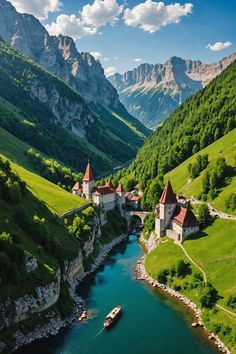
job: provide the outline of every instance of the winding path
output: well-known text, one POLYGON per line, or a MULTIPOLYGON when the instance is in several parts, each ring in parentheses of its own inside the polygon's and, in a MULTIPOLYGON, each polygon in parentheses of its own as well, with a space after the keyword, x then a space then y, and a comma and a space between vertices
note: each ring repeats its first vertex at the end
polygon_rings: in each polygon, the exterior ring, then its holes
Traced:
POLYGON ((207 278, 206 274, 202 268, 191 258, 185 249, 182 244, 178 244, 181 248, 185 254, 186 256, 191 262, 193 264, 200 270, 203 275, 204 279, 204 283, 206 284, 207 282, 207 278))
MULTIPOLYGON (((229 214, 221 212, 222 211, 217 210, 209 203, 207 203, 209 210, 210 213, 212 217, 218 216, 220 218, 225 219, 236 220, 236 215, 229 214)), ((205 203, 192 197, 193 198, 187 200, 191 202, 191 204, 200 204, 205 203)))
MULTIPOLYGON (((207 278, 206 274, 202 268, 191 258, 185 249, 182 244, 178 244, 183 251, 186 256, 192 263, 193 264, 200 270, 204 277, 204 281, 206 285, 207 279, 207 278)), ((215 306, 235 317, 236 317, 236 313, 233 312, 227 309, 226 309, 220 305, 219 304, 215 304, 215 306)))

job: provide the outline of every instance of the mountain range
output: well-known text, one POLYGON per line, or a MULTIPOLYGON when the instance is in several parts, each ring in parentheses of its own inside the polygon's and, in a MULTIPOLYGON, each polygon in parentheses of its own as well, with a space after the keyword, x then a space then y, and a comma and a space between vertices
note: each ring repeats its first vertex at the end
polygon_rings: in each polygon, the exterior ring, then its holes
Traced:
POLYGON ((217 62, 209 64, 205 64, 198 60, 187 60, 177 57, 172 57, 163 64, 142 64, 136 68, 121 75, 117 73, 108 78, 120 95, 120 99, 130 113, 140 120, 145 125, 152 128, 160 124, 183 102, 194 93, 207 85, 231 63, 236 59, 236 52, 228 56, 217 62))
POLYGON ((3 115, 0 123, 2 127, 39 150, 60 161, 79 170, 83 170, 88 157, 94 162, 95 174, 104 173, 110 170, 112 166, 122 164, 134 157, 138 149, 143 143, 150 131, 129 114, 121 103, 117 92, 106 78, 100 62, 95 60, 89 53, 79 53, 73 40, 69 37, 61 36, 50 36, 40 22, 32 15, 18 13, 9 1, 0 0, 0 34, 1 38, 0 47, 0 74, 1 78, 0 89, 0 96, 10 104, 21 110, 27 119, 16 118, 13 123, 13 114, 7 120, 3 115))

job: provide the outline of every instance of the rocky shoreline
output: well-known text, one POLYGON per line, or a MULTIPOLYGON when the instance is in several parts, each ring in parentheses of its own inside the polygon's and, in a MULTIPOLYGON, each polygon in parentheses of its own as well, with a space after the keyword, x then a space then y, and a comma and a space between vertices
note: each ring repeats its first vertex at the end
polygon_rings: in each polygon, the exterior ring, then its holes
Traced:
MULTIPOLYGON (((135 267, 135 279, 140 281, 144 281, 154 288, 158 288, 162 291, 173 297, 175 297, 185 305, 190 308, 193 312, 197 321, 192 323, 192 327, 196 327, 201 326, 205 331, 209 340, 211 340, 220 352, 230 354, 230 351, 225 345, 218 337, 218 336, 208 330, 205 326, 202 320, 201 315, 201 310, 190 300, 179 292, 165 285, 160 283, 147 274, 145 267, 145 255, 138 260, 138 261, 135 267)), ((146 241, 145 244, 147 247, 146 241)))
MULTIPOLYGON (((129 236, 127 234, 123 234, 118 237, 114 239, 109 243, 102 246, 99 254, 95 260, 90 270, 90 271, 85 272, 71 282, 70 294, 72 298, 76 304, 75 308, 72 314, 64 320, 62 320, 59 315, 58 318, 52 318, 49 323, 26 334, 26 335, 19 331, 15 333, 16 344, 12 351, 17 351, 19 348, 32 343, 34 341, 48 338, 48 337, 57 335, 62 329, 67 327, 72 324, 75 320, 79 320, 80 315, 86 310, 85 302, 82 298, 77 296, 76 291, 79 284, 89 275, 96 271, 99 266, 102 265, 111 250, 117 245, 124 241, 129 236)), ((2 347, 0 346, 0 349, 5 349, 2 347)))

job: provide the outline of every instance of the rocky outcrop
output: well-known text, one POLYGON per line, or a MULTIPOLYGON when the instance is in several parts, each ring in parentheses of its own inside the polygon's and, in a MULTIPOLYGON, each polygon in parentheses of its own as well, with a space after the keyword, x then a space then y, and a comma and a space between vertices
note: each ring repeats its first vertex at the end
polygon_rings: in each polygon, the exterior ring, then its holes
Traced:
POLYGON ((126 106, 127 110, 147 126, 152 127, 160 123, 184 101, 193 94, 204 87, 225 69, 231 63, 236 59, 236 52, 225 58, 218 62, 210 64, 205 64, 197 60, 186 60, 177 57, 173 57, 163 64, 143 64, 131 71, 126 72, 122 75, 116 74, 108 78, 113 85, 119 92, 121 101, 126 106))
POLYGON ((49 107, 54 117, 56 124, 60 123, 64 128, 69 128, 75 133, 81 137, 86 137, 86 133, 88 129, 89 125, 94 123, 95 119, 90 110, 83 103, 81 104, 76 98, 74 99, 65 94, 59 92, 57 85, 53 85, 50 82, 50 85, 46 85, 44 81, 38 78, 31 81, 29 90, 31 98, 35 99, 49 107))
POLYGON ((0 329, 13 325, 29 318, 35 313, 38 313, 43 311, 55 304, 59 297, 60 291, 61 274, 60 269, 56 274, 54 282, 51 283, 44 286, 39 286, 35 288, 35 294, 27 294, 17 299, 8 298, 8 299, 0 304, 0 310, 1 316, 0 325, 0 329))
MULTIPOLYGON (((30 343, 34 340, 57 334, 61 328, 66 326, 78 317, 84 308, 84 301, 76 295, 76 289, 82 279, 97 269, 100 264, 104 261, 107 255, 113 247, 123 241, 128 235, 121 235, 114 239, 109 244, 100 244, 100 252, 92 265, 90 270, 84 271, 84 261, 94 250, 94 246, 99 244, 99 240, 101 236, 101 227, 107 220, 103 214, 98 216, 95 216, 91 224, 92 228, 91 235, 84 244, 83 248, 78 250, 78 254, 76 258, 71 261, 65 261, 63 267, 57 271, 54 281, 48 284, 36 287, 32 294, 26 294, 16 299, 10 298, 0 304, 0 330, 22 322, 23 321, 31 318, 33 314, 40 313, 52 307, 59 299, 62 281, 69 283, 70 287, 70 294, 76 304, 74 311, 68 318, 62 320, 58 312, 52 311, 50 315, 47 315, 46 322, 42 327, 33 328, 29 333, 23 333, 19 330, 15 332, 14 337, 16 342, 14 350, 24 345, 30 343)), ((32 271, 37 270, 35 259, 31 256, 27 254, 26 267, 32 271)), ((5 347, 4 343, 0 341, 0 351, 5 347)))
POLYGON ((43 26, 34 16, 27 14, 19 14, 8 0, 0 0, 0 34, 5 41, 11 44, 13 48, 28 56, 48 70, 60 78, 74 89, 88 102, 99 103, 107 107, 110 106, 116 108, 121 106, 117 92, 106 78, 100 62, 95 60, 93 56, 88 53, 79 53, 74 42, 70 37, 60 35, 58 36, 51 36, 43 26))

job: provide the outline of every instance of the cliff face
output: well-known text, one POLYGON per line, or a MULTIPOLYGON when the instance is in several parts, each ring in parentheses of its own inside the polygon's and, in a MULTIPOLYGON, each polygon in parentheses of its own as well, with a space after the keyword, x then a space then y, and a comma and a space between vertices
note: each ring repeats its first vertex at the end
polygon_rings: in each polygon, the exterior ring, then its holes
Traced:
POLYGON ((69 95, 63 94, 59 92, 57 85, 50 84, 46 86, 44 80, 36 78, 30 82, 29 87, 29 91, 31 98, 36 99, 41 103, 45 104, 49 108, 52 113, 56 123, 59 123, 62 127, 71 129, 77 135, 81 137, 85 137, 90 125, 94 123, 95 119, 90 110, 83 104, 79 103, 77 99, 72 99, 69 95))
MULTIPOLYGON (((63 266, 63 270, 59 268, 55 275, 54 279, 51 283, 44 285, 38 285, 32 294, 26 294, 18 298, 8 298, 4 301, 0 303, 0 330, 10 327, 16 324, 19 324, 23 321, 31 318, 35 314, 40 313, 50 308, 58 302, 61 290, 61 282, 63 281, 69 283, 72 290, 76 288, 76 279, 81 279, 85 274, 84 266, 83 264, 86 258, 93 252, 95 243, 98 243, 101 235, 101 221, 99 216, 95 216, 93 220, 93 225, 90 237, 88 239, 84 244, 83 248, 78 250, 78 256, 73 260, 69 262, 65 261, 63 266)), ((33 259, 27 259, 26 266, 28 272, 34 272, 37 267, 37 262, 33 261, 33 259)), ((26 341, 21 331, 15 333, 18 345, 20 345, 26 341)))
POLYGON ((200 61, 186 60, 176 57, 170 58, 166 63, 153 65, 149 64, 143 64, 131 71, 126 72, 122 75, 118 74, 109 77, 110 81, 119 92, 121 101, 125 106, 127 110, 147 126, 151 127, 160 123, 171 113, 185 100, 197 91, 204 87, 217 76, 231 63, 236 59, 236 52, 218 62, 210 64, 204 64, 200 61))
POLYGON ((58 37, 49 35, 45 28, 41 24, 34 16, 26 14, 21 14, 17 12, 10 2, 4 0, 0 0, 0 34, 4 40, 10 44, 13 48, 26 55, 60 78, 74 89, 88 102, 99 103, 107 107, 110 106, 116 108, 121 106, 117 92, 106 78, 100 62, 95 60, 93 56, 88 53, 79 53, 72 38, 60 35, 58 37))

